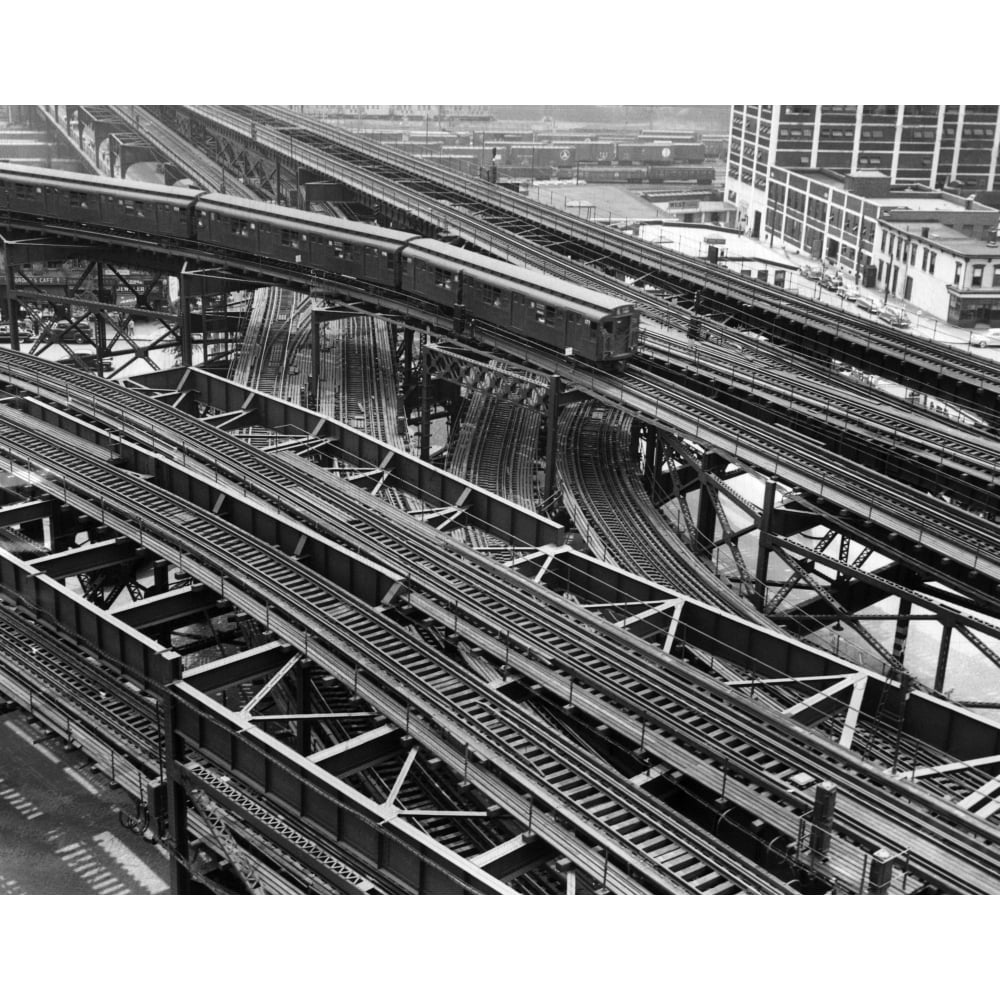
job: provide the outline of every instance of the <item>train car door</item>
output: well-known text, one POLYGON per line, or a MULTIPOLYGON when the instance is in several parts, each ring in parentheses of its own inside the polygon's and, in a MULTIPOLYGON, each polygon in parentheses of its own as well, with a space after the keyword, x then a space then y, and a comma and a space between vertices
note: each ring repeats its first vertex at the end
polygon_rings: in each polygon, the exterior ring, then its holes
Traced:
POLYGON ((527 301, 521 294, 514 292, 511 298, 511 325, 514 330, 522 332, 527 329, 527 301))

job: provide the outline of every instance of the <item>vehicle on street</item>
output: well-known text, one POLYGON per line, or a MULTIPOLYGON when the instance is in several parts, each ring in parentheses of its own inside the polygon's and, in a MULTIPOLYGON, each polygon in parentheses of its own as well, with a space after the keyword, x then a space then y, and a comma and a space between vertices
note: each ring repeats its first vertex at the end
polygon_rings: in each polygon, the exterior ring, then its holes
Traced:
POLYGON ((974 347, 983 348, 995 348, 1000 347, 1000 329, 989 329, 987 330, 975 330, 970 339, 970 345, 974 347))
POLYGON ((880 309, 876 301, 868 297, 859 295, 855 300, 855 304, 858 309, 871 313, 876 313, 880 309))
POLYGON ((894 306, 884 306, 879 312, 879 319, 891 326, 904 328, 910 326, 910 319, 907 313, 898 307, 894 306))

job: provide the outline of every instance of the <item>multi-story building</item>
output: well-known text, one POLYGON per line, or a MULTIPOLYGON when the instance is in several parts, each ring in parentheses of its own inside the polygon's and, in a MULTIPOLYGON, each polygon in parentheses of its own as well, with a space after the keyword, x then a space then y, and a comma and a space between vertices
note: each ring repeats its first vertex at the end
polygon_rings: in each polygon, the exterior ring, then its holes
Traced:
POLYGON ((737 210, 737 224, 754 236, 812 256, 854 274, 866 287, 877 287, 962 327, 1000 321, 1000 253, 996 252, 999 212, 976 198, 999 205, 1000 105, 733 105, 726 197, 737 210))
POLYGON ((913 212, 902 213, 898 222, 890 212, 882 221, 880 243, 877 255, 880 281, 885 283, 890 291, 918 307, 955 325, 969 328, 978 324, 1000 327, 1000 248, 995 237, 997 213, 981 207, 969 211, 973 216, 993 215, 982 224, 948 224, 931 216, 913 212))
POLYGON ((963 193, 1000 189, 997 165, 1000 152, 1000 105, 733 105, 731 118, 727 194, 752 234, 759 235, 768 200, 769 170, 777 166, 791 171, 830 169, 847 175, 874 169, 887 175, 892 184, 916 184, 963 193))

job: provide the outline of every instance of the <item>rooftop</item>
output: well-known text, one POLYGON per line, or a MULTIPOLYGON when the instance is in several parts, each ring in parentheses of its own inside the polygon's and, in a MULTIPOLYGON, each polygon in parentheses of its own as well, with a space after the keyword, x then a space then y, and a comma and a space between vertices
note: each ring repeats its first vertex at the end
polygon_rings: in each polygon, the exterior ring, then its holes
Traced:
MULTIPOLYGON (((954 200, 940 193, 934 193, 922 194, 918 192, 899 191, 883 197, 873 196, 867 196, 866 200, 883 208, 899 211, 911 210, 924 212, 929 211, 954 212, 963 210, 964 204, 964 199, 954 200)), ((978 210, 989 210, 987 206, 977 205, 978 210)))
POLYGON ((970 256, 1000 259, 1000 246, 989 246, 985 240, 974 238, 954 228, 940 224, 932 226, 918 223, 905 223, 888 221, 886 227, 940 248, 950 253, 960 256, 970 256), (922 235, 924 230, 929 230, 927 237, 922 235))

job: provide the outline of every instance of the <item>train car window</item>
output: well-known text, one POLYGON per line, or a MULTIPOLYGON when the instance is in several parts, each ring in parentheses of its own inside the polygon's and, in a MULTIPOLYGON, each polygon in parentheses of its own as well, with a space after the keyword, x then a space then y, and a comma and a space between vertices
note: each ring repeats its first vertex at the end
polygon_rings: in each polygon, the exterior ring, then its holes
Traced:
POLYGON ((205 220, 208 213, 202 210, 198 211, 197 224, 199 228, 204 228, 205 224, 205 220))
POLYGON ((230 219, 230 228, 232 233, 242 237, 246 237, 250 234, 247 225, 244 221, 237 219, 230 219))
POLYGON ((544 312, 544 321, 546 325, 556 325, 558 318, 558 312, 556 308, 551 306, 546 306, 544 312))
POLYGON ((334 256, 339 259, 344 259, 344 244, 340 241, 329 239, 328 244, 333 250, 334 256))
POLYGON ((451 276, 448 271, 438 268, 434 268, 434 281, 436 286, 443 287, 449 287, 451 276))
POLYGON ((300 234, 294 232, 286 229, 280 229, 282 246, 298 247, 300 234))
POLYGON ((537 303, 533 300, 529 300, 529 307, 534 313, 536 322, 541 325, 545 325, 546 321, 546 308, 541 304, 537 303))
POLYGON ((82 192, 70 192, 69 197, 69 202, 72 207, 83 208, 87 208, 87 203, 82 192))

